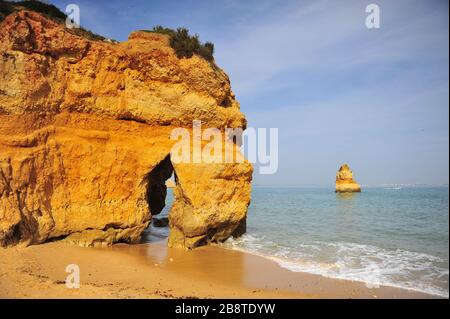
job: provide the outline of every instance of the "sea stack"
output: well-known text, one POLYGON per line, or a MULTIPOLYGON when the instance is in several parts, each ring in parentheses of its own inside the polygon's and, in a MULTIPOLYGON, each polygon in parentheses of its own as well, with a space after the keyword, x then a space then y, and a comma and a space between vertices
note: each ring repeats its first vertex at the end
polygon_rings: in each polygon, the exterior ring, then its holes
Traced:
POLYGON ((167 189, 165 181, 175 174, 174 202, 169 215, 170 225, 169 245, 190 248, 224 240, 245 231, 245 221, 250 198, 252 165, 244 160, 233 163, 178 163, 169 156, 176 140, 169 139, 174 128, 192 130, 193 120, 201 120, 202 128, 246 128, 246 120, 232 91, 228 75, 213 62, 196 55, 188 58, 179 58, 171 46, 167 35, 148 32, 133 32, 126 42, 112 43, 65 28, 64 24, 36 12, 23 10, 7 15, 0 25, 0 246, 30 245, 58 239, 82 246, 108 245, 117 242, 137 243, 153 217, 164 209, 167 189))
POLYGON ((176 186, 175 182, 173 181, 175 180, 170 179, 168 181, 167 179, 165 183, 167 188, 175 188, 176 186))
POLYGON ((361 188, 359 184, 354 181, 353 177, 353 173, 350 169, 348 165, 349 164, 343 164, 338 171, 336 175, 335 193, 336 192, 340 193, 347 192, 361 192, 361 188))

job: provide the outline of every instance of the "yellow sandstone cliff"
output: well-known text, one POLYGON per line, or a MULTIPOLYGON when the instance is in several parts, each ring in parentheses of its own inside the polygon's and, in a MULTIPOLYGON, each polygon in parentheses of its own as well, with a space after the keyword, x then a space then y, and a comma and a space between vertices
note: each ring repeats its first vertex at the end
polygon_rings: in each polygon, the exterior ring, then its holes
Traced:
POLYGON ((245 127, 246 121, 232 92, 228 76, 217 66, 195 55, 191 58, 177 58, 165 35, 142 32, 132 33, 126 42, 115 44, 102 41, 93 41, 69 32, 64 26, 32 11, 19 11, 8 16, 0 23, 0 246, 37 244, 52 239, 60 239, 86 246, 138 241, 153 216, 162 210, 166 193, 165 181, 174 173, 176 182, 174 203, 169 215, 170 223, 169 245, 190 248, 213 241, 219 241, 244 232, 247 209, 250 199, 252 167, 248 162, 223 164, 173 164, 169 154, 174 142, 169 137, 173 127, 192 128, 192 120, 201 120, 203 128, 245 127))
POLYGON ((359 184, 355 182, 353 178, 353 174, 348 165, 349 164, 343 164, 340 168, 336 175, 336 180, 335 191, 338 192, 360 192, 361 188, 359 184))

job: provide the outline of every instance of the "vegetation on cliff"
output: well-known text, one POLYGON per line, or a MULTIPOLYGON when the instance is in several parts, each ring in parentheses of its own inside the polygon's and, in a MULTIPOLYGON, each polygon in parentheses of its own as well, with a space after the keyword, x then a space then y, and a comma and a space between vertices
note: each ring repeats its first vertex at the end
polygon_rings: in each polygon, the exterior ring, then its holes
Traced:
MULTIPOLYGON (((6 16, 20 10, 28 10, 36 12, 41 14, 59 23, 65 23, 66 18, 66 14, 64 13, 55 6, 41 1, 35 0, 19 1, 15 2, 11 2, 0 0, 0 22, 4 20, 6 16)), ((79 28, 77 29, 70 29, 71 33, 84 37, 91 40, 105 40, 105 38, 88 30, 84 28, 79 28)))
MULTIPOLYGON (((197 34, 193 35, 189 35, 189 30, 185 28, 178 28, 175 30, 157 25, 151 30, 142 30, 148 32, 152 32, 169 35, 170 39, 170 45, 174 50, 178 58, 191 58, 195 53, 210 62, 214 62, 214 44, 210 42, 201 43, 197 34)), ((64 13, 55 6, 39 0, 33 0, 10 2, 4 0, 0 0, 0 22, 3 21, 6 16, 20 10, 28 10, 37 12, 59 23, 65 23, 66 18, 66 14, 64 13)), ((70 32, 87 38, 91 40, 105 40, 105 38, 90 31, 83 28, 71 29, 70 32)))
POLYGON ((57 8, 56 6, 39 1, 33 0, 27 1, 9 2, 0 0, 0 22, 8 15, 12 13, 21 9, 26 9, 40 13, 50 18, 62 21, 66 19, 66 15, 57 8))
POLYGON ((193 35, 189 35, 189 30, 185 28, 178 28, 175 30, 157 25, 151 30, 143 30, 147 32, 152 32, 169 35, 170 39, 170 43, 171 47, 175 50, 176 55, 180 58, 189 58, 196 54, 211 62, 215 59, 213 58, 214 50, 214 44, 210 42, 201 43, 197 34, 193 35))

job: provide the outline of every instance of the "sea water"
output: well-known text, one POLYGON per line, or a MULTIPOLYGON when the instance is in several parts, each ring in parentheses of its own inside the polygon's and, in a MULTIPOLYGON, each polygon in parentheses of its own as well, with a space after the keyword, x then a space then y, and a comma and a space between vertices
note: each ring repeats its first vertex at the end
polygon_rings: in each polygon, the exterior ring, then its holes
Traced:
MULTIPOLYGON (((353 280, 364 282, 369 288, 384 285, 415 290, 445 297, 449 297, 449 187, 386 187, 364 188, 362 193, 346 194, 336 194, 333 188, 255 187, 252 191, 252 199, 248 214, 247 233, 238 239, 229 239, 223 245, 228 248, 252 253, 274 260, 281 266, 293 271, 313 273, 333 278, 353 280)), ((153 235, 167 236, 168 228, 153 229, 153 235)), ((172 195, 169 191, 167 202, 172 201, 172 195)), ((167 215, 167 207, 161 215, 167 215)))
POLYGON ((276 261, 282 266, 291 270, 319 274, 327 277, 363 281, 370 287, 385 285, 416 290, 441 296, 448 297, 449 293, 449 189, 445 187, 407 187, 365 188, 362 193, 344 194, 336 194, 332 188, 284 188, 254 187, 248 216, 247 233, 239 239, 229 239, 224 246, 261 255, 276 261))

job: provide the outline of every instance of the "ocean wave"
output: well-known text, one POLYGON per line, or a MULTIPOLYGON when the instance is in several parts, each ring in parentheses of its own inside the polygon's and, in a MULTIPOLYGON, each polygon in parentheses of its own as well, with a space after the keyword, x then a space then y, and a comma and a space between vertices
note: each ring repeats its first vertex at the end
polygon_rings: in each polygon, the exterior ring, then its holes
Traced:
POLYGON ((331 243, 322 242, 298 243, 293 247, 283 246, 255 235, 246 234, 236 240, 232 238, 223 243, 224 247, 250 253, 273 260, 283 267, 295 272, 304 272, 321 275, 325 277, 363 282, 369 288, 375 288, 381 286, 389 286, 417 291, 448 298, 449 297, 448 286, 449 270, 444 266, 445 261, 437 256, 400 249, 386 249, 370 245, 342 242, 331 243))

